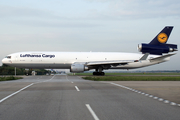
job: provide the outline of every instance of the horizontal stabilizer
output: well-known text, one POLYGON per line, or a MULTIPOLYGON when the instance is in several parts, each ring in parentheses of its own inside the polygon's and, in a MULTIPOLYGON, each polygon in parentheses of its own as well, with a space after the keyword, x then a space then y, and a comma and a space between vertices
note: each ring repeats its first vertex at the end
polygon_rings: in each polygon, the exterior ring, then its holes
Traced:
POLYGON ((156 61, 160 61, 166 58, 176 54, 176 53, 172 54, 169 54, 158 57, 150 59, 151 62, 156 61))

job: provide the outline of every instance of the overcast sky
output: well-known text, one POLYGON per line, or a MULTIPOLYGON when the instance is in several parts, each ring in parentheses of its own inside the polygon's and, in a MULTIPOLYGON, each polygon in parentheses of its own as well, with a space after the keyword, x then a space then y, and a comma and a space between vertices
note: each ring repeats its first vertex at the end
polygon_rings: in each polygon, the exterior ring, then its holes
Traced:
MULTIPOLYGON (((90 51, 95 52, 127 52, 138 53, 137 46, 140 43, 149 43, 164 27, 169 25, 174 27, 170 37, 168 43, 174 43, 180 45, 180 0, 28 0, 1 0, 0 5, 0 59, 2 59, 8 54, 24 51, 82 51, 86 52, 90 51)), ((180 61, 180 55, 178 54, 172 57, 170 61, 165 63, 139 69, 140 70, 179 70, 180 68, 179 59, 180 61)))

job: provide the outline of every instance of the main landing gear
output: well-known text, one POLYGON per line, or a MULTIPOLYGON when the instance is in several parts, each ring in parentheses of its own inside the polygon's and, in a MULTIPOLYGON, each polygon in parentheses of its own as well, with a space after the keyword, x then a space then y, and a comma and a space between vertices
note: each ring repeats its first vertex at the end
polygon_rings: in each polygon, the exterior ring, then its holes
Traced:
POLYGON ((100 75, 104 76, 106 74, 103 72, 93 72, 93 75, 100 75))
POLYGON ((103 71, 102 73, 103 69, 104 68, 100 67, 99 68, 98 67, 94 73, 93 71, 93 75, 99 75, 104 76, 105 74, 103 71))

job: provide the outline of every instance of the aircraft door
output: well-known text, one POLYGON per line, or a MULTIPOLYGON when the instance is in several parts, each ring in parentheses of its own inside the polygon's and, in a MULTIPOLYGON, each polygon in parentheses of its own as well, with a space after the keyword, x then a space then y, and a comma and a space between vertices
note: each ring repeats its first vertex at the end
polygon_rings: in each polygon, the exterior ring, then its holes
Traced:
POLYGON ((15 56, 15 60, 17 63, 18 59, 18 55, 15 56))

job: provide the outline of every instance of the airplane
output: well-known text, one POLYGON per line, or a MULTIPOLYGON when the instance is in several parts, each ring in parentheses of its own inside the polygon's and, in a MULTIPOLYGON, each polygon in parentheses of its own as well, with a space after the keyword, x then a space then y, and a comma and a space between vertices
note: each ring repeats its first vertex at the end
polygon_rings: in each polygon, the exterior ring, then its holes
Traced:
POLYGON ((87 71, 94 69, 93 75, 104 75, 106 74, 102 71, 104 70, 111 69, 132 69, 144 67, 168 61, 172 55, 177 54, 175 53, 169 54, 167 53, 177 51, 177 45, 175 44, 166 44, 167 41, 173 28, 173 26, 167 26, 149 43, 143 43, 138 45, 138 50, 143 53, 141 54, 136 53, 114 52, 47 52, 39 51, 21 52, 10 54, 5 57, 2 61, 2 63, 11 66, 22 68, 26 68, 33 69, 33 68, 40 69, 70 69, 70 72, 77 73, 87 71))

